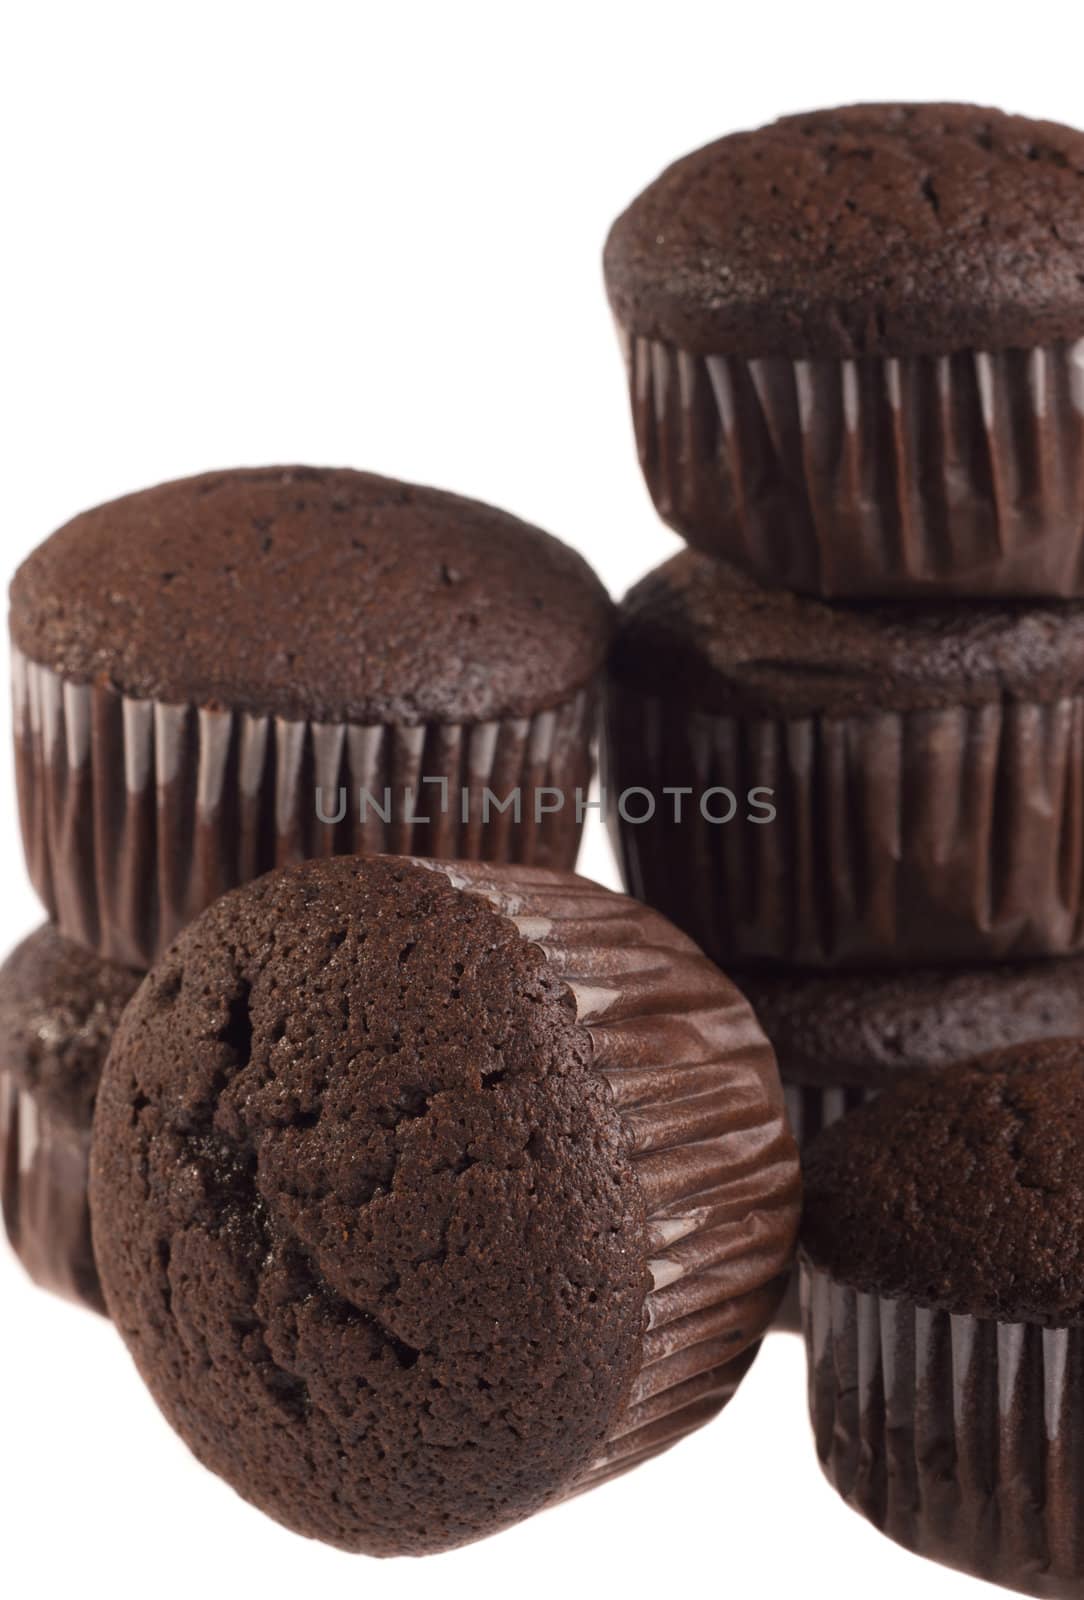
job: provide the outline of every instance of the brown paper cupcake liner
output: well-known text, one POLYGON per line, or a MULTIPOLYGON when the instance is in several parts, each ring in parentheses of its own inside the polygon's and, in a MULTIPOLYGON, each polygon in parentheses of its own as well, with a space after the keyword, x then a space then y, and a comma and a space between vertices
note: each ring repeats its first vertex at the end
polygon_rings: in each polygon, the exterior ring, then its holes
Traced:
MULTIPOLYGON (((878 1090, 864 1086, 828 1086, 784 1082, 784 1099, 790 1128, 800 1152, 823 1129, 874 1096, 878 1090)), ((801 1332, 798 1272, 796 1265, 789 1276, 786 1289, 773 1322, 773 1330, 794 1333, 801 1332)))
POLYGON ((919 1554, 1026 1593, 1045 1596, 1079 1594, 1084 1572, 1084 1330, 992 1321, 931 1310, 844 1287, 802 1261, 802 1317, 809 1355, 809 1401, 817 1451, 824 1472, 845 1501, 891 1538, 919 1554))
POLYGON ((698 548, 736 563, 766 585, 831 596, 948 595, 1084 595, 1084 340, 1028 350, 857 360, 742 359, 723 355, 695 355, 658 341, 623 336, 639 457, 652 496, 661 516, 698 548))
POLYGON ((575 999, 578 1019, 591 1033, 595 1064, 609 1085, 629 1136, 636 1173, 647 1202, 650 1291, 647 1299, 642 1364, 625 1410, 606 1448, 576 1487, 592 1486, 667 1448, 717 1413, 732 1395, 771 1320, 784 1286, 797 1214, 798 1182, 793 1146, 778 1103, 773 1107, 749 1073, 750 1060, 774 1070, 771 1049, 737 990, 721 998, 718 974, 677 931, 652 918, 645 938, 644 912, 585 880, 555 887, 525 871, 522 896, 486 878, 485 869, 447 868, 456 887, 483 894, 540 947, 575 999))
POLYGON ((404 726, 327 724, 131 698, 103 685, 75 684, 13 650, 14 731, 20 820, 31 881, 61 932, 110 962, 149 967, 182 926, 220 894, 280 864, 315 855, 379 852, 573 867, 583 826, 576 816, 575 791, 587 789, 592 769, 593 696, 589 689, 532 716, 469 725, 438 723, 404 726), (487 789, 502 803, 519 790, 521 815, 486 800, 487 789), (552 792, 535 801, 539 788, 564 795, 559 811, 552 792))
MULTIPOLYGON (((784 1099, 790 1128, 800 1152, 823 1129, 863 1103, 874 1094, 875 1090, 853 1086, 825 1086, 784 1082, 784 1099)), ((790 1273, 785 1291, 773 1322, 773 1330, 791 1333, 801 1332, 798 1270, 796 1265, 790 1273)))
POLYGON ((102 1313, 105 1309, 92 1250, 87 1192, 90 1132, 43 1112, 35 1096, 19 1086, 9 1074, 0 1074, 0 1194, 6 1231, 14 1251, 33 1281, 41 1287, 102 1313))
MULTIPOLYGON (((613 803, 607 809, 628 890, 680 924, 719 964, 788 964, 816 968, 974 963, 1072 953, 1084 947, 1084 701, 1076 695, 1045 704, 1018 701, 857 717, 742 718, 704 713, 615 685, 609 696, 605 785, 610 798, 635 785, 659 797, 654 820, 636 824, 621 820, 613 803), (737 813, 730 822, 706 822, 696 798, 718 785, 734 793, 737 813), (770 790, 775 819, 749 822, 748 793, 753 789, 770 790), (689 785, 681 822, 675 822, 663 789, 689 785)), ((708 811, 725 816, 730 802, 714 795, 708 811)))
POLYGON ((844 1085, 830 1086, 784 1082, 784 1095, 789 1125, 800 1150, 826 1127, 873 1097, 877 1090, 866 1086, 844 1085))

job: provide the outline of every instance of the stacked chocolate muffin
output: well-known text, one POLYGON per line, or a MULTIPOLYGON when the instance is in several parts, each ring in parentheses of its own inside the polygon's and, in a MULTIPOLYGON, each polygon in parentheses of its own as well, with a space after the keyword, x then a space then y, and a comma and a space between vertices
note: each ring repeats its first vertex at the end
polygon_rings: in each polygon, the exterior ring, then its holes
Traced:
POLYGON ((907 1549, 1024 1593, 1072 1599, 1084 1583, 1081 1523, 1084 1502, 1084 1043, 1079 1036, 1020 1045, 949 1065, 941 1072, 909 1075, 825 1130, 805 1152, 801 1269, 803 1314, 809 1359, 809 1406, 817 1454, 827 1477, 848 1504, 907 1549))
POLYGON ((161 1408, 201 1461, 292 1530, 370 1555, 425 1554, 480 1537, 652 1457, 713 1417, 734 1393, 775 1313, 794 1256, 800 1177, 773 1053, 746 1000, 685 935, 648 907, 572 875, 591 774, 598 680, 613 630, 610 600, 584 561, 549 536, 477 503, 353 472, 293 468, 223 473, 165 485, 76 517, 30 556, 11 585, 16 755, 22 828, 32 878, 53 918, 0 968, 0 1174, 9 1237, 35 1280, 110 1315, 161 1408))
POLYGON ((737 974, 777 1052, 803 1154, 805 1198, 800 1257, 811 1414, 820 1465, 847 1502, 907 1548, 1031 1594, 1079 1595, 1084 1574, 1080 1528, 1084 1313, 1081 1140, 1084 1061, 1084 133, 960 106, 871 106, 800 116, 718 142, 673 165, 616 222, 605 253, 609 291, 626 346, 640 460, 659 511, 693 546, 637 584, 621 607, 608 702, 609 785, 637 798, 612 814, 628 887, 676 920, 737 974))
POLYGON ((609 791, 648 791, 611 815, 628 888, 672 918, 741 980, 776 1047, 800 1139, 908 1068, 935 1067, 979 1050, 1080 1030, 1084 887, 1084 134, 968 106, 860 106, 794 117, 710 145, 671 166, 614 224, 604 255, 608 288, 625 348, 640 461, 659 512, 692 546, 638 583, 621 607, 608 702, 609 791))
POLYGON ((163 485, 85 512, 53 534, 18 569, 11 590, 15 749, 20 817, 30 875, 52 920, 0 967, 0 1154, 6 1227, 17 1252, 37 1281, 99 1308, 86 1205, 86 1167, 96 1086, 122 1006, 176 932, 223 892, 281 864, 311 856, 374 851, 573 867, 582 830, 573 796, 590 781, 598 678, 611 631, 611 602, 586 562, 551 536, 481 503, 359 472, 295 467, 215 473, 163 485), (560 809, 536 803, 542 790, 569 798, 560 809))

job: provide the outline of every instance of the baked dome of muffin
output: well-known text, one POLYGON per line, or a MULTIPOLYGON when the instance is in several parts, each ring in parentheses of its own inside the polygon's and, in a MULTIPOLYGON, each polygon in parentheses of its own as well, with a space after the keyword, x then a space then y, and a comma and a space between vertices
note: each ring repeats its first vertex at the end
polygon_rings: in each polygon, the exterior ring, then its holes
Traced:
POLYGON ((0 966, 0 1196, 4 1226, 14 1253, 37 1286, 101 1313, 104 1304, 92 1248, 88 1196, 88 1170, 93 1108, 108 1049, 123 1010, 142 978, 140 973, 99 959, 46 924, 21 942, 0 966))
POLYGON ((73 1125, 89 1129, 98 1083, 111 1040, 124 1009, 141 980, 141 973, 101 960, 77 944, 61 936, 54 925, 46 923, 17 945, 0 967, 0 1073, 8 1075, 17 1086, 33 1094, 44 1112, 73 1125))
POLYGON ((731 134, 677 161, 635 199, 611 230, 605 253, 607 285, 616 316, 626 330, 692 351, 754 356, 842 357, 1034 346, 1084 335, 1084 288, 1079 267, 1084 245, 1084 132, 976 106, 945 104, 871 104, 787 116, 759 130, 731 134))
POLYGON ((843 715, 994 703, 1014 695, 1042 702, 1084 685, 1084 603, 1029 600, 866 602, 860 608, 760 587, 736 568, 687 549, 650 572, 631 589, 621 605, 611 662, 615 678, 657 694, 683 695, 697 707, 770 716, 843 715))
POLYGON ((903 1073, 936 1070, 980 1054, 1038 1040, 1084 1036, 1084 957, 953 968, 916 968, 859 974, 823 974, 799 971, 743 973, 739 983, 776 1051, 783 1081, 809 1085, 861 1087, 871 1091, 885 1087, 903 1073))
POLYGON ((551 536, 481 502, 352 470, 288 466, 211 473, 158 486, 82 513, 45 540, 18 569, 11 587, 12 641, 27 657, 76 682, 105 682, 134 698, 213 705, 319 721, 416 724, 429 719, 474 722, 535 711, 565 699, 587 684, 605 656, 612 616, 609 598, 583 558, 551 536))
POLYGON ((907 1077, 820 1134, 804 1153, 802 1249, 812 1265, 854 1289, 972 1317, 1064 1327, 1084 1324, 1084 1041, 1067 1039, 1016 1046, 926 1075, 907 1077))
POLYGON ((174 943, 129 1006, 110 1055, 96 1108, 91 1185, 95 1245, 108 1306, 158 1404, 198 1456, 252 1502, 296 1531, 369 1554, 425 1554, 478 1538, 656 1453, 714 1415, 733 1392, 778 1304, 797 1219, 798 1168, 772 1054, 744 999, 683 935, 646 908, 568 874, 476 864, 340 857, 279 870, 216 901, 174 943))

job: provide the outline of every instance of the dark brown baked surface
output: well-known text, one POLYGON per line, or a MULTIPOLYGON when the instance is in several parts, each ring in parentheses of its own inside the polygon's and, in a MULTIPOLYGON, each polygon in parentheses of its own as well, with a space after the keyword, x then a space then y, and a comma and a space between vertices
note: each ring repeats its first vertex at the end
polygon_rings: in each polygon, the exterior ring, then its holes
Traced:
POLYGON ((675 162, 636 199, 614 225, 604 253, 608 290, 618 322, 629 331, 700 353, 843 357, 1031 347, 1084 335, 1084 132, 970 105, 873 104, 789 116, 758 130, 730 135, 675 162))
POLYGON ((531 713, 564 700, 590 680, 606 653, 612 608, 602 587, 582 557, 551 536, 497 509, 449 494, 344 469, 276 467, 206 474, 153 488, 87 511, 54 533, 17 570, 11 589, 12 640, 28 657, 77 682, 104 681, 131 696, 339 722, 414 724, 432 719, 470 722, 531 713))
POLYGON ((828 976, 802 972, 741 974, 738 981, 774 1048, 784 1081, 809 1085, 881 1088, 906 1071, 929 1071, 997 1049, 1044 1039, 1084 1036, 1084 957, 953 969, 933 968, 828 976))
POLYGON ((820 1134, 804 1153, 803 1251, 814 1265, 853 1288, 966 1315, 1058 1327, 1084 1324, 1084 1040, 1068 1039, 1019 1046, 925 1075, 907 1077, 820 1134))
POLYGON ((157 1402, 200 1459, 261 1508, 299 1533, 372 1554, 429 1553, 487 1534, 551 1501, 595 1458, 639 1368, 646 1283, 643 1197, 633 1176, 627 1136, 566 988, 509 919, 428 867, 387 858, 338 858, 278 871, 222 898, 186 930, 154 970, 123 1020, 103 1080, 95 1121, 91 1185, 95 1244, 109 1308, 157 1402))
POLYGON ((101 960, 58 933, 48 922, 19 944, 0 967, 0 1072, 36 1097, 41 1113, 83 1129, 89 1129, 101 1071, 122 1011, 141 980, 141 974, 101 960))
POLYGON ((683 551, 641 579, 622 602, 611 661, 617 681, 709 711, 788 718, 820 713, 843 716, 883 710, 903 711, 983 704, 1009 697, 1044 703, 1078 691, 1084 680, 1084 602, 986 601, 835 604, 759 587, 733 568, 692 551, 683 551))

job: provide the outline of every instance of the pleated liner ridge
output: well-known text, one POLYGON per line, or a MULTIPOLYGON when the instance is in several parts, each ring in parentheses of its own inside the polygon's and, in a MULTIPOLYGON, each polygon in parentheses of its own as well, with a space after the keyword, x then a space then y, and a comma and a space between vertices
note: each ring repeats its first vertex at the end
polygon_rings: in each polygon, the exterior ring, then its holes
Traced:
POLYGON ((623 336, 639 457, 659 514, 698 547, 739 564, 767 585, 830 595, 985 594, 1068 596, 1084 593, 1084 341, 1027 350, 860 360, 741 359, 724 355, 695 355, 654 340, 623 336))
POLYGON ((799 1181, 794 1143, 786 1126, 773 1053, 745 1000, 687 939, 652 911, 579 878, 558 884, 526 868, 513 887, 487 879, 484 867, 455 865, 444 870, 457 887, 483 895, 542 951, 575 999, 578 1021, 590 1032, 595 1066, 608 1083, 623 1122, 646 1209, 649 1277, 641 1369, 607 1446, 577 1487, 590 1487, 667 1448, 723 1408, 750 1363, 784 1289, 797 1221, 799 1181))
POLYGON ((784 1081, 784 1093, 789 1125, 800 1150, 826 1127, 875 1096, 876 1089, 859 1085, 824 1085, 784 1081))
POLYGON ((35 1284, 100 1312, 105 1312, 92 1250, 88 1196, 90 1127, 83 1129, 43 1112, 35 1096, 5 1073, 0 1075, 0 1195, 5 1226, 12 1248, 35 1284))
MULTIPOLYGON (((1007 700, 975 706, 845 717, 812 716, 785 720, 715 715, 618 684, 612 683, 607 710, 606 785, 610 793, 641 785, 660 797, 666 784, 692 787, 681 824, 674 824, 661 799, 654 820, 638 824, 611 820, 627 889, 672 918, 717 961, 833 967, 974 962, 1072 953, 1084 947, 1084 699, 1074 694, 1046 704, 1007 700), (695 797, 717 785, 734 794, 733 820, 705 821, 695 797), (747 821, 747 794, 757 787, 770 792, 776 815, 769 821, 747 821)), ((723 817, 731 803, 715 794, 708 810, 723 817)))
POLYGON ((818 1455, 825 1473, 843 1498, 883 1532, 912 1551, 1020 1591, 1043 1596, 1079 1596, 1084 1570, 1084 1330, 999 1322, 935 1310, 846 1288, 802 1261, 802 1315, 809 1356, 809 1401, 818 1455))
POLYGON ((14 733, 20 820, 31 881, 61 932, 105 959, 138 968, 148 967, 184 924, 224 891, 292 860, 322 855, 377 852, 574 866, 582 825, 576 820, 575 791, 587 788, 591 776, 595 697, 589 688, 536 715, 474 724, 371 725, 323 724, 210 708, 133 699, 106 686, 75 684, 13 650, 14 733), (502 800, 520 790, 520 817, 485 800, 486 789, 502 800), (534 802, 542 787, 565 796, 560 810, 552 793, 534 802))

